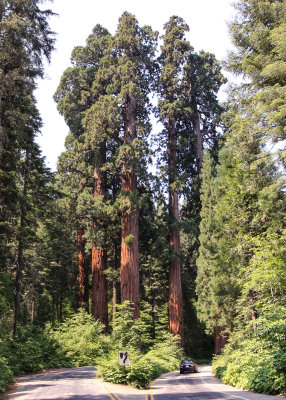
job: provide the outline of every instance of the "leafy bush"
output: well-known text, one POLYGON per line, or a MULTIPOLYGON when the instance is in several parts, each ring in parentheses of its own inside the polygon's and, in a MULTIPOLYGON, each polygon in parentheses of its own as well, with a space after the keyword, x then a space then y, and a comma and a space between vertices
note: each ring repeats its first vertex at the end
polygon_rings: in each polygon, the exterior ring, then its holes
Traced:
POLYGON ((152 360, 156 360, 157 365, 161 365, 169 371, 175 370, 178 366, 178 364, 181 360, 183 356, 182 350, 178 344, 178 338, 169 333, 165 333, 161 338, 146 355, 145 358, 152 360))
POLYGON ((286 308, 277 306, 274 309, 263 310, 265 311, 257 320, 257 332, 252 332, 236 333, 231 336, 230 342, 225 348, 222 354, 214 358, 213 363, 213 372, 226 383, 235 386, 252 391, 270 394, 286 394, 286 334, 286 308))
POLYGON ((182 352, 178 345, 178 340, 172 334, 166 334, 162 341, 155 344, 151 350, 144 355, 144 354, 135 349, 130 347, 130 351, 131 365, 124 367, 119 366, 118 359, 118 351, 114 351, 110 357, 104 360, 97 368, 97 375, 110 382, 120 384, 127 384, 139 388, 147 387, 150 382, 155 379, 163 373, 177 369, 182 356, 182 352))
POLYGON ((7 385, 8 384, 13 382, 13 374, 7 363, 7 361, 5 358, 1 357, 0 358, 0 392, 4 392, 7 385))
POLYGON ((127 345, 131 348, 140 350, 142 352, 146 352, 152 345, 151 333, 152 327, 152 320, 149 314, 142 309, 140 313, 140 318, 134 320, 133 315, 133 307, 129 301, 125 301, 122 305, 117 305, 116 319, 115 317, 116 324, 113 328, 113 339, 116 344, 118 349, 124 349, 127 345))
POLYGON ((154 345, 151 336, 151 328, 152 322, 148 313, 143 311, 140 318, 135 321, 133 319, 133 309, 126 303, 118 307, 116 318, 116 325, 112 336, 103 334, 103 325, 98 322, 91 316, 82 310, 72 316, 62 323, 53 327, 48 323, 43 331, 31 326, 23 328, 19 325, 17 340, 8 339, 0 343, 0 390, 4 390, 5 385, 11 380, 13 375, 51 368, 90 365, 101 364, 97 366, 98 375, 111 382, 131 385, 140 388, 146 387, 148 383, 163 373, 177 369, 182 356, 182 352, 178 345, 178 340, 171 334, 162 334, 154 345), (129 349, 131 354, 131 365, 124 368, 119 366, 118 359, 118 350, 129 349))
POLYGON ((48 336, 46 332, 39 331, 35 328, 29 327, 22 328, 19 326, 17 339, 8 338, 6 341, 1 343, 0 348, 0 354, 5 357, 10 368, 14 375, 25 373, 28 373, 49 368, 61 366, 62 360, 59 360, 57 354, 57 344, 53 339, 48 336))
POLYGON ((160 375, 164 372, 167 372, 167 369, 162 369, 157 365, 155 361, 149 359, 145 359, 143 355, 135 357, 131 355, 131 365, 125 367, 119 366, 118 360, 118 356, 114 356, 108 360, 104 360, 102 364, 97 367, 97 374, 105 380, 113 383, 120 384, 125 384, 139 388, 144 388, 154 379, 160 375))
POLYGON ((44 330, 40 330, 34 327, 28 326, 24 328, 19 325, 17 339, 6 338, 5 342, 0 342, 0 390, 4 390, 5 385, 8 383, 13 375, 60 367, 67 367, 85 365, 95 365, 99 359, 107 354, 110 344, 110 340, 108 336, 102 334, 102 325, 94 320, 92 316, 88 315, 85 311, 81 311, 54 328, 49 323, 44 330))
POLYGON ((110 347, 111 342, 108 336, 103 334, 103 325, 97 321, 83 310, 81 310, 72 317, 68 319, 63 323, 58 325, 57 329, 53 329, 49 325, 46 330, 48 335, 57 345, 57 349, 58 357, 63 360, 64 366, 68 363, 68 365, 76 366, 89 365, 95 365, 98 361, 98 359, 103 358, 107 353, 110 347))

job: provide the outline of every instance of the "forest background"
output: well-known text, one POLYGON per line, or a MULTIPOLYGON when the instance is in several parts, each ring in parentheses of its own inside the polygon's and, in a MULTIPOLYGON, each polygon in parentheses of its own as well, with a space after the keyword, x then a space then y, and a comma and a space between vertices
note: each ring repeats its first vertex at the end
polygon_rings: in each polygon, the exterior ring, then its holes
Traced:
POLYGON ((106 360, 99 370, 106 379, 143 386, 160 373, 177 367, 182 351, 196 358, 210 358, 215 349, 214 371, 226 382, 248 389, 270 393, 285 393, 285 149, 285 65, 286 6, 283 0, 239 0, 236 5, 236 17, 229 26, 235 49, 228 57, 225 68, 240 78, 240 83, 229 88, 227 104, 218 103, 217 94, 225 79, 214 55, 204 52, 196 53, 186 38, 188 27, 182 18, 174 16, 166 22, 159 47, 157 33, 148 26, 140 26, 135 16, 126 12, 121 15, 114 36, 99 24, 94 27, 84 46, 75 47, 71 56, 72 65, 64 71, 54 98, 70 130, 66 140, 66 149, 59 158, 57 173, 53 173, 46 167, 36 139, 42 125, 34 96, 38 78, 44 75, 43 58, 49 59, 54 46, 54 37, 47 22, 53 11, 40 9, 39 2, 27 0, 1 0, 1 143, 1 327, 0 357, 1 387, 10 381, 13 374, 62 365, 80 365, 106 360), (127 372, 115 367, 114 358, 119 346, 130 346, 134 362, 127 372), (161 129, 152 130, 152 118, 160 122, 161 129), (156 171, 148 166, 156 160, 156 171))

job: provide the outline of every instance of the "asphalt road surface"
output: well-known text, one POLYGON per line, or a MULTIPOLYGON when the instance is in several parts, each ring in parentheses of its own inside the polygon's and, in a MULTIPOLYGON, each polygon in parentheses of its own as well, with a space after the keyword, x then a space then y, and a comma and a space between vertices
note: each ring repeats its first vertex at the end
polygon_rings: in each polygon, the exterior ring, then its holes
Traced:
POLYGON ((270 396, 246 392, 223 384, 211 375, 210 366, 201 366, 198 373, 187 373, 180 375, 178 371, 162 375, 160 378, 154 381, 148 390, 139 390, 121 385, 114 385, 95 378, 95 371, 93 367, 85 367, 68 369, 23 377, 18 379, 16 384, 4 397, 5 400, 108 400, 225 400, 277 400, 282 399, 275 396, 270 396))

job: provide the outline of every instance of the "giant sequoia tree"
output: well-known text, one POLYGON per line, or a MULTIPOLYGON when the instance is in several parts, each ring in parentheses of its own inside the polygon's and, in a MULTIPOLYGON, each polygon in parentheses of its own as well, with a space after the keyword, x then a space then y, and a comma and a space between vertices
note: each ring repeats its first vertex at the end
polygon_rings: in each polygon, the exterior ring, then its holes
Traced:
MULTIPOLYGON (((78 202, 79 219, 89 230, 87 216, 94 215, 93 227, 92 266, 93 283, 92 298, 92 311, 95 317, 107 326, 107 287, 105 271, 107 267, 107 229, 110 211, 109 205, 114 193, 112 186, 118 170, 118 166, 122 166, 121 198, 122 228, 121 257, 121 301, 128 300, 134 304, 134 316, 139 317, 139 288, 137 179, 143 145, 142 139, 148 131, 148 96, 150 88, 156 39, 156 34, 148 27, 140 28, 134 16, 125 12, 120 19, 117 32, 114 37, 110 37, 106 31, 97 25, 88 40, 86 48, 76 48, 71 59, 74 65, 65 72, 55 97, 63 114, 70 127, 73 137, 70 150, 73 154, 73 174, 81 173, 80 181, 84 180, 78 202), (90 192, 90 173, 92 167, 94 202, 88 197, 90 192)), ((68 167, 68 163, 64 162, 60 164, 68 167)), ((79 261, 84 259, 80 256, 79 261)))
POLYGON ((185 40, 184 35, 188 28, 182 19, 177 17, 172 17, 165 27, 166 32, 163 38, 164 42, 161 48, 161 54, 160 59, 162 67, 162 73, 159 82, 160 103, 159 101, 160 118, 164 125, 164 133, 167 138, 167 150, 169 205, 169 244, 170 248, 169 273, 169 314, 170 332, 180 335, 183 342, 183 306, 181 278, 180 244, 179 221, 179 205, 178 192, 179 188, 177 159, 179 131, 178 128, 181 121, 184 106, 181 101, 182 87, 181 78, 183 67, 188 53, 191 49, 189 43, 185 40))
MULTIPOLYGON (((185 37, 188 27, 180 17, 172 17, 165 27, 166 32, 163 37, 163 44, 159 58, 162 69, 158 84, 160 119, 164 126, 163 137, 166 142, 166 154, 162 157, 166 159, 167 168, 169 199, 169 234, 170 256, 169 285, 169 303, 170 331, 183 337, 181 278, 180 268, 180 224, 179 195, 185 193, 184 218, 190 218, 191 227, 185 222, 184 224, 189 235, 194 234, 192 242, 197 243, 200 204, 199 195, 200 176, 204 147, 208 147, 211 152, 216 152, 220 135, 218 131, 222 109, 217 100, 216 96, 219 89, 224 80, 218 63, 212 54, 202 52, 196 55, 185 37)), ((196 248, 192 248, 187 256, 195 259, 196 248)))
POLYGON ((110 37, 109 33, 98 24, 88 39, 85 47, 76 47, 72 54, 72 62, 73 66, 65 71, 60 84, 55 95, 59 110, 64 116, 71 130, 70 139, 67 144, 68 150, 62 157, 61 166, 63 177, 67 177, 70 185, 77 187, 78 191, 76 195, 77 210, 78 250, 78 306, 88 308, 89 298, 88 283, 89 259, 84 236, 90 228, 90 221, 86 217, 87 213, 89 218, 91 212, 94 217, 93 226, 93 238, 91 263, 93 287, 92 302, 92 314, 108 327, 106 277, 103 272, 106 268, 107 257, 105 243, 97 238, 99 228, 106 229, 102 224, 103 218, 97 213, 90 210, 87 205, 92 201, 89 195, 93 194, 94 201, 98 202, 98 197, 104 197, 107 190, 107 184, 102 168, 106 160, 106 141, 107 129, 103 119, 103 111, 106 111, 107 104, 103 97, 106 92, 103 85, 98 84, 99 64, 109 43, 110 37))
MULTIPOLYGON (((166 264, 165 239, 155 240, 150 233, 142 237, 147 219, 156 232, 156 213, 163 210, 157 210, 152 198, 151 184, 146 173, 147 137, 150 131, 149 115, 151 110, 149 98, 152 89, 159 93, 158 117, 165 127, 160 137, 162 158, 165 162, 164 168, 169 196, 169 307, 170 331, 183 337, 183 303, 181 283, 180 225, 179 195, 184 194, 188 197, 198 187, 204 146, 214 149, 218 143, 217 122, 221 110, 216 99, 216 94, 223 80, 219 66, 213 55, 204 53, 195 54, 185 36, 188 27, 180 17, 172 17, 165 27, 166 31, 158 60, 154 61, 157 39, 157 35, 149 26, 140 27, 135 17, 126 12, 121 16, 115 36, 111 36, 101 26, 96 26, 85 47, 76 47, 72 54, 72 67, 65 71, 55 97, 59 110, 64 116, 71 130, 67 140, 67 150, 61 157, 59 165, 60 176, 70 199, 74 197, 78 246, 78 273, 79 305, 84 306, 88 298, 88 284, 86 264, 91 258, 92 270, 92 312, 95 317, 108 326, 107 305, 108 277, 115 283, 118 254, 120 249, 120 279, 121 301, 129 300, 134 305, 134 318, 139 317, 140 290, 139 259, 139 221, 142 225, 141 237, 146 246, 141 244, 143 251, 149 249, 152 254, 140 254, 144 264, 140 281, 146 280, 146 261, 149 266, 151 257, 156 270, 162 270, 166 264), (119 214, 121 219, 121 245, 118 240, 116 231, 119 214), (163 254, 155 255, 154 248, 164 248, 163 254), (143 214, 149 207, 150 211, 148 217, 143 214), (140 222, 138 217, 139 207, 141 213, 140 222), (143 197, 139 200, 139 191, 143 197)), ((162 305, 162 291, 152 292, 141 284, 141 299, 151 295, 154 310, 156 297, 162 305)), ((195 216, 200 205, 196 198, 196 202, 184 200, 195 216)), ((149 276, 148 280, 155 288, 154 279, 149 276)))
POLYGON ((119 88, 119 98, 123 111, 122 115, 124 136, 123 143, 120 149, 120 154, 122 165, 121 205, 122 211, 121 269, 120 267, 121 301, 129 300, 134 306, 134 317, 139 318, 139 304, 140 300, 139 287, 138 220, 138 201, 137 182, 142 144, 142 139, 148 131, 148 98, 152 81, 152 73, 154 72, 153 61, 155 50, 157 34, 147 26, 141 28, 133 15, 124 13, 120 19, 115 39, 115 53, 118 58, 116 77, 119 88))

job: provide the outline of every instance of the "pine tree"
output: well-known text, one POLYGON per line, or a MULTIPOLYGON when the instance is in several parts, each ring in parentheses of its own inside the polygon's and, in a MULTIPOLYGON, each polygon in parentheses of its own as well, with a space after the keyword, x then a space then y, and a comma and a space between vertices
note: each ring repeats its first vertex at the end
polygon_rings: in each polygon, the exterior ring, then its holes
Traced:
MULTIPOLYGON (((39 1, 28 0, 24 1, 11 0, 1 2, 0 34, 1 38, 0 51, 2 55, 0 65, 0 170, 1 192, 0 206, 1 220, 0 225, 1 233, 1 271, 7 271, 16 259, 13 270, 15 274, 14 297, 13 332, 15 337, 19 312, 19 292, 21 287, 22 275, 25 265, 25 253, 28 243, 29 220, 34 203, 29 203, 26 198, 32 186, 37 192, 36 183, 33 179, 34 171, 38 172, 41 181, 40 169, 45 176, 42 158, 35 143, 35 138, 41 126, 41 122, 35 104, 33 92, 36 87, 36 79, 43 76, 43 57, 49 59, 53 46, 54 40, 47 21, 48 17, 53 14, 50 10, 42 11, 39 7, 39 1)), ((32 223, 31 230, 36 226, 32 223)), ((39 186, 39 199, 41 191, 39 186)))
MULTIPOLYGON (((268 157, 263 157, 263 142, 253 127, 251 110, 247 106, 247 101, 244 107, 240 104, 240 113, 236 112, 236 107, 226 115, 230 124, 225 144, 219 155, 219 165, 217 169, 217 177, 214 182, 215 188, 214 222, 215 226, 211 243, 216 242, 216 248, 212 250, 212 254, 206 252, 207 247, 206 243, 202 243, 200 251, 200 267, 209 262, 212 270, 212 290, 206 300, 213 305, 208 309, 218 313, 213 320, 208 322, 208 326, 225 326, 231 332, 238 310, 238 300, 241 295, 241 282, 238 278, 253 256, 253 251, 249 238, 258 236, 266 232, 283 232, 283 183, 273 161, 268 157)), ((250 291, 248 301, 254 305, 251 313, 255 319, 256 312, 254 301, 255 293, 250 291)), ((204 306, 203 319, 207 320, 209 311, 204 306)), ((209 217, 205 215, 201 223, 205 224, 209 217)))
MULTIPOLYGON (((281 142, 285 139, 285 97, 286 92, 285 85, 285 76, 286 72, 285 63, 285 21, 286 5, 284 0, 239 0, 236 4, 237 15, 235 19, 230 25, 232 40, 237 50, 232 52, 229 57, 227 66, 230 71, 238 75, 240 74, 248 79, 245 85, 251 91, 253 111, 252 111, 255 116, 256 126, 256 130, 262 132, 266 139, 273 144, 281 142)), ((281 146, 276 146, 277 159, 285 165, 285 154, 283 145, 281 146)))
POLYGON ((199 318, 201 315, 201 320, 205 323, 207 328, 212 332, 212 330, 218 311, 214 310, 213 297, 213 279, 215 279, 212 263, 216 253, 216 249, 214 237, 215 232, 214 209, 215 201, 214 178, 214 166, 212 165, 212 161, 209 155, 205 155, 202 173, 201 200, 202 204, 201 214, 200 233, 199 239, 200 243, 200 253, 197 259, 197 267, 198 269, 196 283, 196 290, 198 297, 197 307, 199 318))

